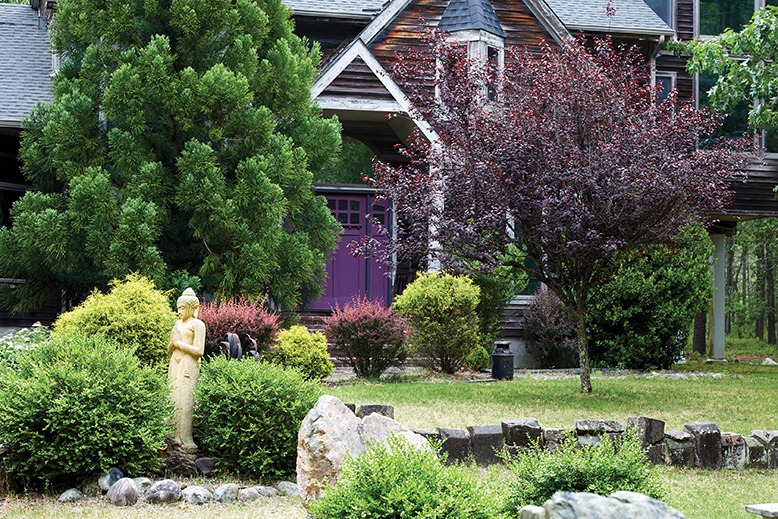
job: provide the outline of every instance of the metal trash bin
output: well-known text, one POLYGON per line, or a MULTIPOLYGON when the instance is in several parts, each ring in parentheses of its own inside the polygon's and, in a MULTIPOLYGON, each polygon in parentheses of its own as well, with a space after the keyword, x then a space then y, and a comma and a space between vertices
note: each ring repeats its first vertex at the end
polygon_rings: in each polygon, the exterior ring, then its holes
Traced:
POLYGON ((514 353, 510 351, 510 343, 506 341, 497 341, 495 344, 495 349, 491 356, 492 368, 492 378, 496 380, 513 380, 514 376, 514 353))

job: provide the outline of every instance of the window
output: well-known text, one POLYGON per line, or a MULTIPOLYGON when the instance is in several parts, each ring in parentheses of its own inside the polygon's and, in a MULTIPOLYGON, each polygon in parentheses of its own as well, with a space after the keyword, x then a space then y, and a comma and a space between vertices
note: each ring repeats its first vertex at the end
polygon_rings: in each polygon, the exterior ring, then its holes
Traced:
POLYGON ((728 28, 737 31, 750 20, 756 10, 768 5, 778 5, 778 0, 698 0, 698 35, 716 36, 728 28))
POLYGON ((675 73, 665 72, 661 72, 657 71, 655 77, 655 85, 662 87, 658 94, 658 102, 665 100, 676 85, 676 77, 675 73))
POLYGON ((671 27, 673 27, 674 0, 646 0, 646 2, 660 18, 671 27))

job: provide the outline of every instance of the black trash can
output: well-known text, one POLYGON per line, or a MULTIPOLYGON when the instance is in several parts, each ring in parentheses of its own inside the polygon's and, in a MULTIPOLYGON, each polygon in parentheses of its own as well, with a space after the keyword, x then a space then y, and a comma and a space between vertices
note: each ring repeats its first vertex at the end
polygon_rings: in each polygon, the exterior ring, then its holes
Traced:
POLYGON ((492 378, 496 380, 513 380, 514 374, 514 354, 509 349, 511 343, 499 341, 500 342, 495 342, 495 349, 491 356, 492 366, 492 378))

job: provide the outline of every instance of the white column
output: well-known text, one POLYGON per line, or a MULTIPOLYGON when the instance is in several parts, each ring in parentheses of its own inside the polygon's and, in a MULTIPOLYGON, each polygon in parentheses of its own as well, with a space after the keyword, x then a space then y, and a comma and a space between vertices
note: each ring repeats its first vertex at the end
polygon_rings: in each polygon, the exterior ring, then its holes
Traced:
POLYGON ((712 234, 711 236, 714 246, 713 279, 713 286, 714 290, 713 299, 713 316, 711 325, 713 333, 713 354, 710 360, 714 362, 720 362, 725 361, 725 306, 726 284, 726 236, 723 234, 712 234))

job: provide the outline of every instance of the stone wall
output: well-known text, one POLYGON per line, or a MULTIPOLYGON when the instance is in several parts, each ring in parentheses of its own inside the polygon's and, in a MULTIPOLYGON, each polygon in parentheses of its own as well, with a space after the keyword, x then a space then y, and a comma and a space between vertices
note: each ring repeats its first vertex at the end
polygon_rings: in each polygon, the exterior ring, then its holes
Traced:
MULTIPOLYGON (((521 418, 503 421, 498 425, 472 426, 465 428, 438 428, 434 431, 426 430, 414 430, 419 434, 442 442, 442 450, 447 454, 449 462, 473 460, 480 465, 498 463, 502 460, 497 453, 504 450, 513 453, 529 447, 536 443, 553 453, 570 434, 580 445, 591 445, 599 441, 600 436, 607 434, 614 438, 621 436, 627 429, 636 428, 638 437, 646 449, 648 458, 652 463, 711 469, 768 468, 778 468, 778 431, 753 430, 749 436, 731 432, 721 432, 716 424, 708 422, 698 422, 686 424, 683 430, 666 430, 664 421, 645 417, 631 417, 625 422, 610 420, 578 420, 573 429, 543 428, 535 418, 521 418)), ((393 413, 392 406, 375 404, 356 406, 357 415, 363 415, 367 412, 393 413)))

